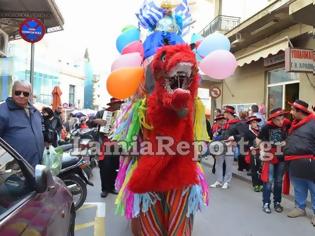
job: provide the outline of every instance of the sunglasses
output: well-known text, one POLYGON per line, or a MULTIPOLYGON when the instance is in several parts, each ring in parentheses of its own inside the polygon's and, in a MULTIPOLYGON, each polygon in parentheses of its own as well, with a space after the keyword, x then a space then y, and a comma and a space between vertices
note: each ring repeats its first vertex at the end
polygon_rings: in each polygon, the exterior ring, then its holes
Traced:
POLYGON ((20 96, 22 93, 24 97, 29 97, 30 93, 29 92, 19 91, 15 91, 14 95, 15 93, 15 96, 20 96))

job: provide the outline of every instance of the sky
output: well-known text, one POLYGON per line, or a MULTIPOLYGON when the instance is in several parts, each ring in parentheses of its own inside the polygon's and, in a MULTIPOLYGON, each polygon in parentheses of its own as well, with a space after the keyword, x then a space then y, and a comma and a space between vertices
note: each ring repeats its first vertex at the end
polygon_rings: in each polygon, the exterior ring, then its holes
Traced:
POLYGON ((141 5, 143 0, 88 0, 55 0, 64 18, 64 31, 47 35, 46 34, 45 40, 50 43, 50 47, 57 47, 60 54, 65 57, 70 55, 76 57, 83 57, 85 49, 88 48, 91 60, 95 71, 99 73, 107 73, 110 69, 111 64, 119 54, 116 49, 115 42, 120 33, 122 28, 127 25, 137 25, 137 22, 135 14, 141 5))

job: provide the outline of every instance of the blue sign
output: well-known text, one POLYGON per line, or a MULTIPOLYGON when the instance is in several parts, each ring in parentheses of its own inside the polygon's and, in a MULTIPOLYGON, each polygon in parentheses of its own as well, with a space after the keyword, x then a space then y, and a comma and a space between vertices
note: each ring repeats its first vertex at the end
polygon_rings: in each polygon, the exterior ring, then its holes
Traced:
POLYGON ((35 43, 41 40, 46 32, 46 28, 44 24, 39 20, 34 18, 27 18, 20 24, 19 29, 20 36, 26 41, 31 43, 35 43))

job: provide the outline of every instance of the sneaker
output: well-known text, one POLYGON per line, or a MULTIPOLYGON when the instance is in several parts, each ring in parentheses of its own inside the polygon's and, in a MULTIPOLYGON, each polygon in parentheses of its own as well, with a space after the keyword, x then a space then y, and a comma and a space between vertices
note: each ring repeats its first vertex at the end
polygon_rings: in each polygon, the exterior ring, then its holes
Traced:
POLYGON ((315 212, 314 215, 312 217, 311 222, 314 227, 315 227, 315 212))
POLYGON ((223 185, 219 182, 217 181, 213 184, 209 186, 212 188, 217 188, 222 186, 223 185))
POLYGON ((287 216, 291 218, 295 218, 297 217, 304 216, 306 215, 306 211, 303 209, 302 209, 295 207, 294 209, 289 212, 287 216))
POLYGON ((254 192, 260 192, 260 189, 258 185, 254 186, 254 192))
POLYGON ((283 212, 283 208, 284 209, 281 205, 280 203, 276 202, 275 204, 274 202, 274 207, 275 211, 279 213, 283 212))
POLYGON ((229 184, 227 182, 223 184, 222 189, 228 189, 229 188, 229 184))
POLYGON ((270 205, 269 203, 265 203, 263 206, 263 211, 268 214, 272 213, 271 212, 270 205))

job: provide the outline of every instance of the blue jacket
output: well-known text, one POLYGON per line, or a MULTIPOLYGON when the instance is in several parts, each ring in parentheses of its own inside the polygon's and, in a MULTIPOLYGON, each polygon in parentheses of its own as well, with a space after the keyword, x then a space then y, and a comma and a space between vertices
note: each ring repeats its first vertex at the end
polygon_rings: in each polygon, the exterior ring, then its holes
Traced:
POLYGON ((44 148, 44 142, 42 130, 42 117, 39 111, 30 105, 30 117, 28 117, 24 109, 16 105, 10 96, 4 103, 0 104, 0 137, 4 140, 10 145, 27 161, 28 161, 34 168, 36 164, 41 164, 44 148))

